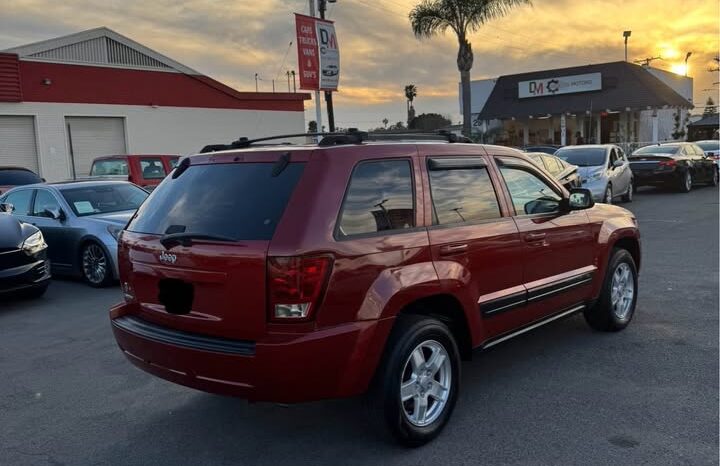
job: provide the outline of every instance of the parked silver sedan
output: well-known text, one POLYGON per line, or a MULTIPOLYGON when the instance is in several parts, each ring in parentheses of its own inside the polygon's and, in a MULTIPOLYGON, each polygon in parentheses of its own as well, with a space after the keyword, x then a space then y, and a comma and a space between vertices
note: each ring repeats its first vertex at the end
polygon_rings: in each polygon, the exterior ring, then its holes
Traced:
POLYGON ((566 146, 559 149, 554 155, 571 164, 578 166, 578 171, 582 180, 582 187, 591 190, 595 201, 612 204, 614 199, 621 197, 624 202, 631 202, 634 194, 633 183, 633 177, 628 160, 620 147, 610 144, 588 145, 566 146))
POLYGON ((27 185, 11 189, 0 197, 0 202, 13 205, 12 214, 25 222, 33 224, 41 230, 47 244, 53 273, 82 276, 89 285, 96 287, 106 286, 118 277, 117 266, 117 237, 132 216, 148 195, 146 191, 131 183, 119 181, 85 181, 27 185))

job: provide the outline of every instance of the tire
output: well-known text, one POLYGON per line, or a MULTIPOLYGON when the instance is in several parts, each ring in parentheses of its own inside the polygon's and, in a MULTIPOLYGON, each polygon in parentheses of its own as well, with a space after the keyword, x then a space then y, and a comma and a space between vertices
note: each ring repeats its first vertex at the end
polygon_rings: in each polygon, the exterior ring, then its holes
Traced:
POLYGON ((628 189, 626 194, 622 197, 623 202, 628 203, 632 202, 633 200, 633 195, 635 191, 634 184, 633 180, 631 179, 629 183, 628 189))
POLYGON ((605 193, 603 199, 603 203, 609 204, 613 204, 612 185, 608 184, 606 188, 605 193))
POLYGON ((408 314, 399 316, 388 340, 384 355, 366 397, 367 414, 372 425, 387 433, 406 446, 415 447, 425 444, 437 436, 450 418, 457 399, 460 380, 460 358, 458 348, 454 338, 447 326, 438 320, 425 316, 408 314), (433 371, 424 365, 433 361, 433 356, 444 356, 433 371), (415 408, 425 405, 426 409, 424 417, 415 408), (403 396, 409 397, 401 402, 403 396))
POLYGON ((614 248, 608 265, 599 299, 592 307, 586 308, 584 315, 587 322, 593 330, 610 332, 622 330, 629 324, 634 315, 638 292, 637 269, 632 255, 626 249, 614 248), (613 301, 613 297, 617 297, 616 302, 613 301), (624 275, 627 279, 623 280, 624 275))
POLYGON ((113 274, 111 269, 112 263, 107 254, 102 246, 95 242, 89 242, 84 245, 81 251, 80 258, 80 263, 82 275, 85 282, 92 287, 100 288, 110 285, 113 279, 113 274))
POLYGON ((678 188, 679 192, 686 193, 690 192, 692 188, 693 184, 692 175, 688 169, 682 177, 678 183, 678 188))

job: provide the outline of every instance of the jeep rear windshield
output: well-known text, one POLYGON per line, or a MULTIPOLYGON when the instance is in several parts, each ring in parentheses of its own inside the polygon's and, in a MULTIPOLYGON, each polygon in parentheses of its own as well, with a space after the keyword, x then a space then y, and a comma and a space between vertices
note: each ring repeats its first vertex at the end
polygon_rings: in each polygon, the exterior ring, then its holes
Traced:
POLYGON ((273 169, 276 164, 272 163, 247 163, 192 165, 177 178, 167 177, 141 207, 126 229, 133 232, 163 235, 177 233, 191 233, 232 238, 238 240, 270 240, 304 168, 304 163, 291 163, 273 177, 273 169))

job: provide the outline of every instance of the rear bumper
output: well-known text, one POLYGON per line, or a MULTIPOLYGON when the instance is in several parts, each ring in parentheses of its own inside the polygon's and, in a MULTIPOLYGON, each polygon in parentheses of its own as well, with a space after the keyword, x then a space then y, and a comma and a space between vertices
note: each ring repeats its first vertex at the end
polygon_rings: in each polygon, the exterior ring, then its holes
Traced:
POLYGON ((0 270, 0 294, 25 290, 33 288, 45 286, 51 277, 50 264, 48 260, 43 259, 11 269, 0 270))
POLYGON ((674 170, 641 170, 633 171, 633 178, 635 186, 650 185, 658 185, 675 184, 680 183, 683 173, 676 169, 674 170))
POLYGON ((270 333, 261 341, 231 340, 181 332, 159 326, 132 316, 132 305, 122 304, 110 311, 113 333, 120 348, 131 362, 148 373, 173 382, 200 390, 252 400, 290 403, 358 395, 366 390, 377 364, 393 320, 355 322, 305 333, 270 333))

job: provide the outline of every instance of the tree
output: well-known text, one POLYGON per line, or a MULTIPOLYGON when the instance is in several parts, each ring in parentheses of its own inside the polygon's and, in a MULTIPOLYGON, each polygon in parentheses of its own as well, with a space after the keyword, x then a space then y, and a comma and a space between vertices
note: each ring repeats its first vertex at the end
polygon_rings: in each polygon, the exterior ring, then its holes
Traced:
POLYGON ((451 125, 451 120, 442 116, 442 115, 435 113, 424 113, 412 119, 412 120, 408 126, 409 129, 431 131, 446 127, 451 125))
POLYGON ((417 95, 417 87, 413 84, 407 84, 404 89, 407 102, 407 121, 409 125, 415 115, 415 112, 413 103, 414 99, 417 95))
POLYGON ((716 106, 714 101, 713 101, 712 97, 708 97, 705 108, 703 112, 703 118, 715 115, 718 113, 717 106, 716 106))
POLYGON ((472 47, 468 39, 469 34, 476 31, 483 25, 493 19, 507 15, 514 7, 525 5, 532 5, 531 0, 423 0, 410 11, 409 18, 413 32, 417 38, 428 38, 445 32, 449 28, 456 34, 459 45, 459 49, 457 57, 457 66, 461 76, 463 113, 463 132, 466 136, 470 136, 471 126, 470 72, 473 65, 473 56, 472 47))
POLYGON ((389 122, 389 119, 387 118, 385 118, 382 120, 383 126, 386 130, 389 122))
POLYGON ((315 120, 311 120, 308 124, 308 132, 311 133, 317 133, 317 123, 315 120))

